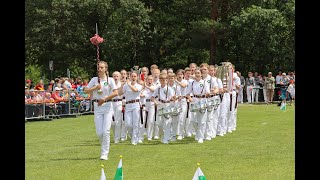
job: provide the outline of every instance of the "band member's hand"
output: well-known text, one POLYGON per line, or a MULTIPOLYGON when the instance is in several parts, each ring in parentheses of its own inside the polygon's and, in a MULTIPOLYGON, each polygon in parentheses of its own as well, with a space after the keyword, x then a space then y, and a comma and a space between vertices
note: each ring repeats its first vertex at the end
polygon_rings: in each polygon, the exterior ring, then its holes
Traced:
POLYGON ((101 106, 104 102, 105 104, 105 100, 104 99, 100 99, 98 103, 98 106, 101 106))
POLYGON ((130 84, 131 81, 128 79, 126 81, 127 84, 130 84))
POLYGON ((189 102, 193 102, 193 98, 190 97, 189 100, 189 102))
POLYGON ((150 99, 153 103, 155 98, 153 97, 152 97, 150 99))
POLYGON ((95 86, 95 90, 97 90, 101 89, 101 84, 99 84, 95 86))

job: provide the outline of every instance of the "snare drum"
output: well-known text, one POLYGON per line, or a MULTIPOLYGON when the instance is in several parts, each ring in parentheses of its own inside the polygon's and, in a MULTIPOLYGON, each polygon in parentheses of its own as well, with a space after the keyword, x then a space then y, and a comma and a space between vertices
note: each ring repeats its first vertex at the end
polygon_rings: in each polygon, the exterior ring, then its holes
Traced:
POLYGON ((206 111, 207 107, 207 106, 206 102, 202 101, 203 102, 199 102, 200 106, 199 112, 200 111, 202 113, 206 111))
POLYGON ((207 105, 207 110, 210 112, 214 109, 216 102, 215 100, 208 100, 207 105))
POLYGON ((193 103, 195 104, 190 104, 190 112, 196 112, 200 110, 200 103, 193 103))
POLYGON ((174 107, 171 107, 172 112, 171 113, 172 116, 176 116, 180 114, 182 112, 182 108, 177 106, 172 106, 174 107))
POLYGON ((172 112, 172 108, 169 106, 165 107, 164 107, 158 110, 158 114, 159 116, 163 116, 170 115, 172 112))
POLYGON ((219 107, 220 103, 220 98, 218 98, 213 101, 215 101, 214 110, 215 110, 219 107))

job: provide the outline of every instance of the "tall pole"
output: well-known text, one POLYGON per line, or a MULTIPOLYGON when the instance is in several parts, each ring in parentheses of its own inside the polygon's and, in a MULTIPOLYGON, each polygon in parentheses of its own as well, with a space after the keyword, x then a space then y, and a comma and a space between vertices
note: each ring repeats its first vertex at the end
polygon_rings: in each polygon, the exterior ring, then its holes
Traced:
MULTIPOLYGON (((212 29, 211 37, 210 52, 210 64, 214 65, 215 63, 216 65, 216 53, 217 39, 215 31, 215 29, 212 29)), ((217 0, 212 0, 212 6, 211 13, 211 17, 213 21, 216 21, 218 17, 217 0)))

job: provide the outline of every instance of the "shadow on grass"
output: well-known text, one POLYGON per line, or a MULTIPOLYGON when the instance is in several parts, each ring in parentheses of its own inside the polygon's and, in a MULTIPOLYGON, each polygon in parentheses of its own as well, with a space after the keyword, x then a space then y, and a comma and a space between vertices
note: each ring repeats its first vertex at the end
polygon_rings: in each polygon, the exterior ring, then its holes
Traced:
MULTIPOLYGON (((159 140, 152 140, 150 141, 146 140, 142 142, 144 143, 140 143, 136 146, 144 146, 161 145, 174 145, 189 144, 196 143, 198 142, 194 140, 196 139, 189 137, 191 138, 186 138, 182 140, 171 141, 170 140, 168 144, 165 144, 163 143, 159 140)), ((111 142, 112 145, 127 145, 134 146, 131 143, 130 139, 128 140, 127 140, 123 142, 115 144, 116 143, 111 142)))
POLYGON ((59 161, 72 160, 76 160, 74 161, 78 160, 82 160, 80 161, 85 160, 95 160, 98 158, 96 157, 90 157, 86 158, 64 158, 50 159, 50 160, 55 161, 59 161))

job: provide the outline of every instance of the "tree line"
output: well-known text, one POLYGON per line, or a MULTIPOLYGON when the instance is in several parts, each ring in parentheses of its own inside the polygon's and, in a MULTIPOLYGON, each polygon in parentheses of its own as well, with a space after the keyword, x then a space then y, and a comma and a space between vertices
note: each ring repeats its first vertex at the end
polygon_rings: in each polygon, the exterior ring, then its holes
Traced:
POLYGON ((161 69, 170 67, 176 70, 187 66, 192 62, 199 64, 203 62, 220 65, 220 62, 229 61, 235 65, 236 69, 244 73, 251 71, 257 71, 261 73, 294 70, 295 66, 295 0, 93 0, 26 0, 25 5, 25 20, 26 78, 39 78, 43 76, 48 79, 59 76, 65 76, 68 68, 73 78, 79 76, 89 78, 96 75, 96 67, 97 49, 89 40, 95 35, 97 23, 99 36, 105 39, 99 46, 100 59, 108 62, 110 71, 129 69, 135 65, 150 67, 153 64, 157 64, 161 69), (53 61, 53 72, 49 68, 49 61, 53 61))

